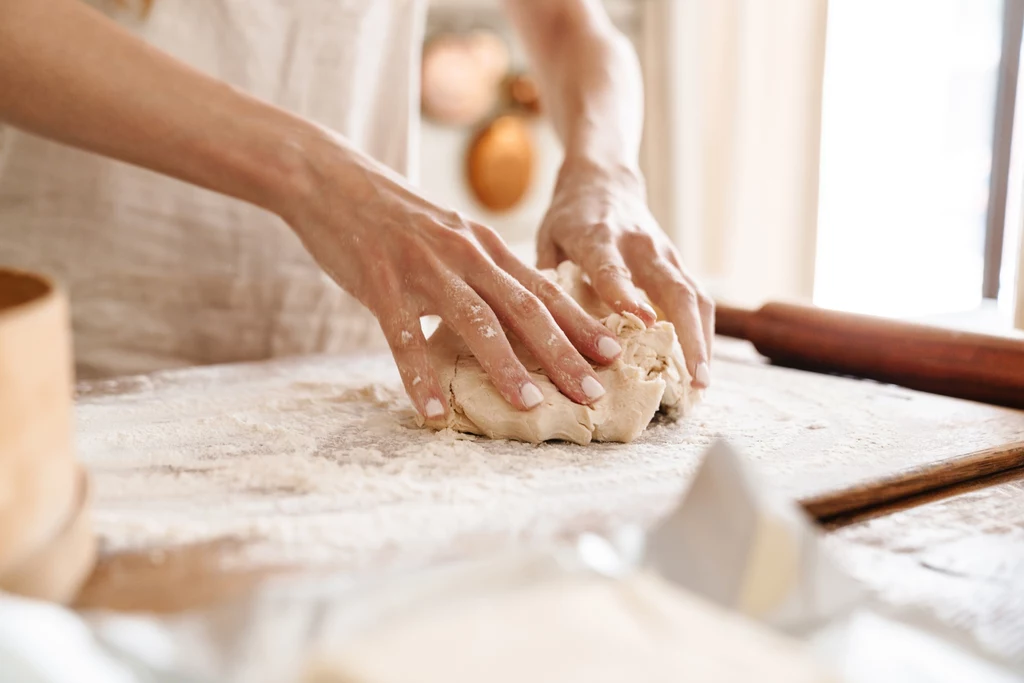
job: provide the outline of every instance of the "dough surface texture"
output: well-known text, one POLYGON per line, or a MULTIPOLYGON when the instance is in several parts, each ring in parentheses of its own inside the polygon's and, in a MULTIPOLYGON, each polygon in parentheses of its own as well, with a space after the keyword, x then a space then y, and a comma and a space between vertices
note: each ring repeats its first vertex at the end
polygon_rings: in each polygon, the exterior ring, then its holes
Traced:
POLYGON ((463 341, 449 327, 441 326, 429 339, 433 361, 450 406, 447 427, 457 431, 497 438, 537 443, 552 440, 564 440, 584 445, 592 441, 630 442, 640 435, 658 411, 672 418, 685 416, 700 398, 700 392, 693 389, 673 325, 660 320, 649 329, 634 315, 615 313, 602 304, 574 264, 565 261, 556 271, 544 271, 545 275, 556 281, 616 336, 623 349, 620 358, 611 366, 595 366, 596 373, 607 393, 591 407, 577 404, 560 393, 528 351, 511 335, 510 342, 544 396, 543 403, 529 412, 519 411, 507 404, 463 341))

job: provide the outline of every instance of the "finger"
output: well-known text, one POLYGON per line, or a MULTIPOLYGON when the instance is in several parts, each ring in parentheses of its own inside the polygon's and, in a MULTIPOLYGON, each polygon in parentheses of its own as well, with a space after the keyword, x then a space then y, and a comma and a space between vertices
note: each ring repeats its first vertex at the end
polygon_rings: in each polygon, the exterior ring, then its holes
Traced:
POLYGON ((541 269, 555 269, 561 261, 565 260, 561 251, 552 240, 540 237, 537 243, 537 267, 541 269))
POLYGON ((693 277, 689 275, 682 265, 680 258, 673 249, 669 253, 669 259, 679 270, 688 283, 695 289, 698 299, 698 306, 701 316, 703 329, 705 337, 705 345, 709 366, 713 359, 713 347, 715 331, 715 305, 713 299, 704 291, 693 277))
POLYGON ((463 340, 472 352, 491 381, 508 403, 520 410, 530 410, 543 402, 543 395, 513 351, 496 315, 482 298, 466 283, 453 273, 448 273, 444 296, 436 302, 443 319, 463 340))
POLYGON ((621 346, 613 334, 601 323, 585 311, 581 305, 553 281, 521 261, 504 243, 500 238, 483 230, 478 239, 500 268, 517 280, 545 306, 557 324, 575 348, 588 358, 598 363, 609 364, 621 354, 621 346))
POLYGON ((685 361, 695 387, 704 388, 709 385, 710 381, 705 331, 696 289, 685 279, 679 269, 667 260, 660 258, 655 260, 645 269, 639 283, 648 293, 652 299, 665 313, 669 320, 674 325, 682 347, 685 361))
POLYGON ((504 323, 516 336, 545 370, 548 376, 564 395, 577 403, 590 404, 602 397, 605 391, 592 367, 573 346, 543 304, 521 284, 504 271, 496 268, 487 276, 474 278, 470 283, 504 323))
POLYGON ((614 245, 606 243, 589 247, 584 254, 571 254, 572 258, 589 278, 594 289, 602 301, 614 310, 620 313, 628 312, 639 317, 648 327, 658 320, 656 313, 645 301, 643 296, 634 284, 633 275, 625 263, 622 255, 614 245))
POLYGON ((426 342, 418 316, 412 311, 401 309, 397 311, 381 314, 378 319, 393 355, 405 388, 417 411, 428 421, 441 421, 446 417, 448 410, 447 394, 443 393, 434 368, 431 364, 426 342))
MULTIPOLYGON (((705 335, 706 352, 709 366, 713 356, 713 346, 715 331, 715 305, 712 299, 708 296, 704 295, 699 301, 700 308, 705 335)), ((710 384, 710 376, 708 380, 706 384, 710 384)))

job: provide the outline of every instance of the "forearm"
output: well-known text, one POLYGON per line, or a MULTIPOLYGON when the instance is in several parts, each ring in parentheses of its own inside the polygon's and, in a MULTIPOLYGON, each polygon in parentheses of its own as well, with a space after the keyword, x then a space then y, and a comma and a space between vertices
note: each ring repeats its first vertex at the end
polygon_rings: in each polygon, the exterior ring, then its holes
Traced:
POLYGON ((541 87, 542 101, 566 150, 567 161, 579 160, 602 165, 637 167, 643 122, 643 91, 641 74, 636 54, 628 39, 615 28, 598 0, 505 0, 509 13, 523 40, 541 87))
POLYGON ((33 133, 147 168, 280 212, 309 184, 303 147, 323 133, 310 123, 247 96, 150 47, 78 0, 0 0, 0 119, 33 133))

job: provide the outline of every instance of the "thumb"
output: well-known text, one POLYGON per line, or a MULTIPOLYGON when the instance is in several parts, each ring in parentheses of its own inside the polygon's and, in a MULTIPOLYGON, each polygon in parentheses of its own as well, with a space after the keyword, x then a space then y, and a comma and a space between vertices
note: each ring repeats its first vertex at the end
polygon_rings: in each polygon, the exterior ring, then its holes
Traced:
POLYGON ((537 244, 537 269, 555 269, 561 261, 565 260, 564 255, 551 239, 545 236, 542 232, 538 237, 537 244))

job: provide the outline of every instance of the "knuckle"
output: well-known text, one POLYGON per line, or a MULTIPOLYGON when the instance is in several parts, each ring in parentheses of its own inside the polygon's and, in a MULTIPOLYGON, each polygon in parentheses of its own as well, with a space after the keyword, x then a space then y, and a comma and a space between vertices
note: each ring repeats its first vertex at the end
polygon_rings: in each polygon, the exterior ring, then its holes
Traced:
POLYGON ((593 271, 597 277, 604 279, 617 279, 622 278, 629 279, 631 275, 630 271, 623 264, 612 261, 604 261, 597 264, 593 271))
POLYGON ((488 340, 497 336, 495 330, 499 325, 497 318, 491 309, 481 302, 475 301, 468 301, 458 307, 457 315, 465 325, 473 325, 472 331, 483 339, 488 340))
POLYGON ((474 235, 481 241, 492 246, 501 246, 505 244, 497 232, 488 226, 475 223, 471 223, 469 228, 474 235))
POLYGON ((526 291, 523 291, 513 297, 512 306, 514 313, 524 320, 531 322, 546 315, 547 309, 537 297, 526 291))
POLYGON ((684 281, 675 278, 672 282, 671 288, 676 298, 682 303, 688 305, 698 305, 698 296, 694 288, 684 281))
POLYGON ((459 240, 456 247, 449 252, 450 258, 454 261, 453 266, 457 271, 463 273, 467 277, 482 277, 489 276, 493 277, 498 269, 496 265, 487 253, 482 250, 476 242, 468 238, 459 240))
POLYGON ((558 353, 555 362, 558 368, 567 375, 583 374, 585 372, 589 371, 590 367, 574 349, 568 348, 563 348, 558 353))
POLYGON ((448 219, 453 228, 468 233, 472 233, 474 222, 458 211, 448 212, 448 219))
POLYGON ((555 282, 539 274, 532 289, 537 298, 546 303, 552 303, 561 299, 565 294, 561 287, 555 282))
POLYGON ((588 241, 600 243, 611 243, 614 233, 612 228, 607 222, 593 222, 581 226, 577 229, 577 233, 586 238, 588 241))
POLYGON ((656 254, 659 250, 659 245, 657 240, 650 232, 639 230, 633 230, 623 234, 622 239, 625 246, 635 252, 643 254, 656 254))
POLYGON ((459 212, 454 210, 439 210, 431 216, 430 220, 439 227, 446 230, 460 232, 471 233, 472 222, 465 216, 459 212))
POLYGON ((564 351, 555 356, 551 361, 546 364, 546 368, 548 376, 556 385, 563 386, 571 386, 577 383, 576 380, 586 372, 581 365, 581 362, 576 355, 568 351, 564 351))
POLYGON ((496 375, 498 380, 513 388, 518 386, 527 374, 521 363, 510 353, 498 361, 493 368, 492 376, 496 375))
POLYGON ((704 290, 698 290, 696 295, 697 297, 697 304, 702 313, 711 313, 715 311, 715 302, 704 290))
POLYGON ((438 274, 440 281, 440 288, 435 298, 449 315, 461 316, 464 309, 474 307, 475 293, 462 279, 454 276, 449 272, 443 271, 438 274))
POLYGON ((477 243, 470 235, 457 231, 452 230, 446 237, 445 247, 461 257, 476 255, 479 251, 477 243))

